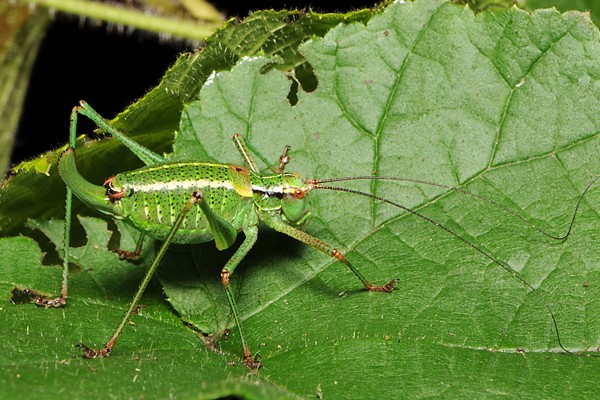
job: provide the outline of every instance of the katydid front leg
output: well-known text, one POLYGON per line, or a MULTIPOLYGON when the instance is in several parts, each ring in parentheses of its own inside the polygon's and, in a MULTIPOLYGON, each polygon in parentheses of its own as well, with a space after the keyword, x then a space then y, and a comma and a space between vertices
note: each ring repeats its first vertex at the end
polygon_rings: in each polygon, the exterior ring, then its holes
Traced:
POLYGON ((362 283, 367 290, 371 292, 385 292, 389 293, 393 291, 395 285, 398 281, 398 279, 393 279, 385 285, 375 285, 366 279, 363 274, 355 268, 343 254, 334 247, 326 243, 321 240, 291 226, 287 225, 277 218, 267 215, 260 218, 267 224, 267 225, 279 232, 287 235, 299 241, 315 248, 323 252, 340 261, 346 265, 362 283))

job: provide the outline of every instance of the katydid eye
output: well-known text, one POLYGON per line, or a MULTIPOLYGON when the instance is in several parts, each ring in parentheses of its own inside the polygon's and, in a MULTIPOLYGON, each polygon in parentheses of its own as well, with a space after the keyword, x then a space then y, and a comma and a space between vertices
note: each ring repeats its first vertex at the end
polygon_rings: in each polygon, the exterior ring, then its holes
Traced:
POLYGON ((302 199, 305 195, 305 194, 304 190, 300 189, 301 188, 296 188, 294 191, 294 197, 297 199, 302 199))

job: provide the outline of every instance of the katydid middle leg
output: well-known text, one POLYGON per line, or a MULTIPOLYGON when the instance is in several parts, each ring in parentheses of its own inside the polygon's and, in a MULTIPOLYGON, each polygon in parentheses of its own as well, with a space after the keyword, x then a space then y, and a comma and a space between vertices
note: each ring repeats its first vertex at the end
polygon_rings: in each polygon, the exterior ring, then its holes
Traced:
POLYGON ((137 260, 141 253, 145 236, 145 232, 142 232, 139 237, 136 243, 135 249, 132 251, 125 250, 119 247, 114 248, 112 251, 117 253, 119 255, 119 259, 124 260, 137 260))
POLYGON ((243 242, 223 268, 221 272, 222 283, 225 290, 226 294, 235 323, 237 325, 244 352, 244 364, 252 369, 256 369, 260 367, 260 363, 256 355, 253 358, 248 344, 245 338, 238 313, 234 295, 229 284, 229 280, 231 275, 235 269, 248 253, 257 241, 258 233, 258 229, 255 224, 244 229, 245 238, 243 242))

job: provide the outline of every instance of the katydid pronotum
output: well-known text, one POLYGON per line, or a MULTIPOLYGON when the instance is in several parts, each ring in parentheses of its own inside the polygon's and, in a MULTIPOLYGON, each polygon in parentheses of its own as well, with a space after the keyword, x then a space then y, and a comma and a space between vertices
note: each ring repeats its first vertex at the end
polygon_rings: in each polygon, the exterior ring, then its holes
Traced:
POLYGON ((259 368, 260 362, 257 355, 253 356, 243 332, 233 293, 229 285, 229 278, 257 241, 259 220, 277 231, 315 248, 344 263, 370 292, 393 292, 396 278, 383 285, 374 285, 335 247, 299 229, 311 218, 307 199, 310 192, 317 189, 335 190, 368 197, 398 207, 431 223, 463 242, 508 272, 539 297, 551 317, 559 347, 565 352, 570 353, 562 344, 554 313, 542 294, 538 291, 507 264, 441 224, 409 208, 372 194, 323 184, 343 181, 375 179, 429 184, 463 193, 499 206, 507 212, 529 224, 546 236, 556 239, 564 239, 570 232, 579 204, 575 209, 567 234, 561 237, 552 236, 509 209, 493 201, 459 188, 410 179, 374 176, 303 180, 296 174, 283 171, 289 160, 287 145, 279 161, 279 166, 270 173, 261 173, 252 158, 242 136, 238 134, 233 136, 233 141, 246 166, 200 162, 185 162, 169 163, 165 158, 135 142, 113 127, 84 101, 71 112, 70 144, 59 160, 59 172, 67 187, 64 257, 62 289, 59 297, 49 299, 30 291, 33 303, 47 307, 60 307, 66 304, 71 220, 71 207, 73 194, 90 207, 109 217, 122 220, 140 230, 141 237, 134 252, 121 251, 123 259, 138 256, 144 234, 163 241, 124 315, 110 338, 102 348, 96 350, 80 343, 85 357, 92 358, 108 356, 137 306, 144 291, 171 243, 188 244, 214 241, 219 250, 233 246, 238 232, 243 232, 245 237, 241 245, 222 269, 221 278, 234 321, 238 328, 243 350, 244 364, 251 368, 259 368), (108 178, 101 186, 94 185, 83 178, 78 172, 75 159, 77 131, 77 119, 79 114, 87 116, 105 132, 115 137, 145 163, 145 167, 108 178))

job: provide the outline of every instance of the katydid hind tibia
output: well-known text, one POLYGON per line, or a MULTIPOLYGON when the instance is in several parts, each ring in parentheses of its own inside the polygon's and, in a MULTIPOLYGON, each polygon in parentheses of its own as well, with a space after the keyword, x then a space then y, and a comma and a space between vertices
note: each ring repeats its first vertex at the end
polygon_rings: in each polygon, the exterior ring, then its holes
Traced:
POLYGON ((317 189, 338 191, 365 196, 399 208, 431 223, 456 238, 508 272, 538 296, 550 316, 558 345, 564 352, 571 353, 562 344, 557 321, 549 304, 541 293, 508 264, 436 221, 400 204, 370 193, 324 184, 355 180, 379 180, 411 182, 431 185, 459 192, 493 204, 523 221, 550 238, 563 240, 570 234, 584 191, 575 209, 567 233, 562 236, 552 236, 513 211, 494 201, 460 188, 404 178, 373 176, 304 180, 294 173, 284 172, 289 159, 287 145, 279 161, 279 167, 268 173, 261 172, 256 165, 241 135, 233 135, 233 141, 246 166, 202 162, 168 162, 165 158, 135 142, 113 127, 84 101, 72 110, 69 147, 59 159, 59 172, 67 187, 63 276, 61 296, 50 299, 34 294, 31 300, 39 306, 58 307, 66 305, 67 291, 72 199, 73 194, 88 206, 111 218, 123 220, 141 232, 141 238, 135 252, 121 251, 123 258, 136 257, 144 235, 161 240, 162 244, 121 320, 110 338, 102 348, 94 349, 80 343, 85 357, 92 358, 108 356, 138 304, 143 293, 171 243, 189 244, 213 241, 218 249, 226 249, 233 245, 239 232, 244 232, 244 241, 221 270, 221 279, 235 324, 238 328, 243 350, 244 363, 251 368, 258 368, 261 362, 251 352, 243 331, 237 309, 234 294, 229 285, 230 276, 257 241, 259 221, 271 228, 315 248, 344 263, 369 292, 392 292, 398 280, 394 278, 382 285, 374 285, 335 247, 301 230, 310 219, 308 196, 310 192, 317 189), (77 119, 79 114, 87 116, 104 131, 119 140, 147 165, 139 169, 121 173, 109 178, 100 186, 89 182, 78 173, 75 156, 77 132, 77 119))

